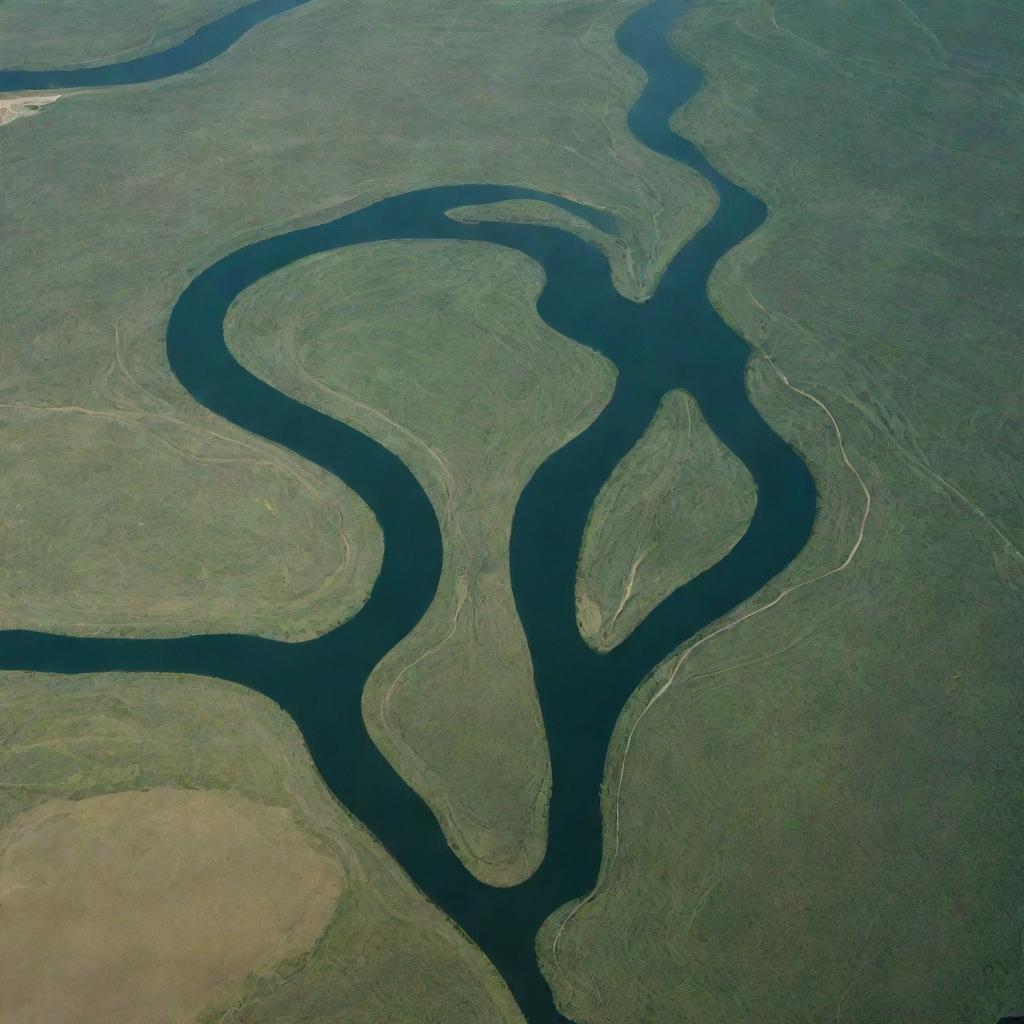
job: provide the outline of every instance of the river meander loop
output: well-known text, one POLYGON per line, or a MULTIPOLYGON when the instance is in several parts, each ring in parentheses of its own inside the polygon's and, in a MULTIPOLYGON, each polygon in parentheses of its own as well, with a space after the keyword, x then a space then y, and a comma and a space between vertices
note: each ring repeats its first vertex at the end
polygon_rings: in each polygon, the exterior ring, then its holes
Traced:
MULTIPOLYGON (((424 893, 459 925, 498 968, 530 1024, 563 1021, 537 964, 535 935, 551 913, 595 887, 602 857, 601 786, 610 737, 624 704, 650 671, 688 638, 756 593, 803 548, 814 523, 816 496, 812 477, 799 456, 768 427, 749 401, 744 384, 750 349, 717 315, 707 297, 707 277, 719 258, 764 222, 761 202, 720 176, 695 146, 671 132, 668 117, 698 89, 701 76, 670 47, 665 34, 687 6, 684 0, 657 0, 628 17, 617 34, 618 45, 649 77, 629 116, 630 129, 643 144, 704 174, 719 193, 719 207, 710 222, 675 256, 649 302, 633 303, 614 290, 607 261, 598 249, 568 231, 541 225, 455 221, 446 211, 519 198, 541 199, 608 229, 608 215, 528 188, 488 184, 444 186, 395 195, 331 221, 258 241, 221 259, 196 277, 176 302, 167 327, 167 351, 173 371, 197 401, 237 425, 284 447, 339 477, 365 500, 380 522, 385 544, 382 568, 366 604, 352 619, 324 636, 296 645, 245 635, 209 635, 150 640, 87 638, 23 631, 0 633, 0 668, 56 672, 149 671, 194 673, 237 681, 278 701, 298 723, 322 777, 347 808, 367 825, 424 893), (372 669, 418 622, 434 598, 441 570, 442 544, 436 514, 417 480, 398 458, 370 437, 283 394, 242 367, 224 344, 223 322, 232 300, 264 276, 314 254, 381 240, 468 239, 516 249, 540 264, 546 276, 537 311, 552 328, 612 359, 619 373, 612 400, 589 428, 547 459, 527 485, 516 508, 511 541, 511 571, 515 599, 528 641, 550 750, 552 785, 547 852, 534 876, 514 888, 493 888, 473 877, 452 852, 429 808, 392 768, 370 739, 361 714, 362 689, 372 669), (745 536, 720 562, 667 597, 623 643, 605 655, 593 652, 578 635, 575 614, 575 565, 588 512, 602 484, 646 429, 665 393, 680 387, 693 394, 713 432, 741 459, 757 483, 757 508, 745 536)), ((156 56, 170 75, 204 63, 255 23, 299 4, 259 0, 164 53, 109 67, 57 72, 0 72, 0 90, 120 84, 154 78, 156 56)))

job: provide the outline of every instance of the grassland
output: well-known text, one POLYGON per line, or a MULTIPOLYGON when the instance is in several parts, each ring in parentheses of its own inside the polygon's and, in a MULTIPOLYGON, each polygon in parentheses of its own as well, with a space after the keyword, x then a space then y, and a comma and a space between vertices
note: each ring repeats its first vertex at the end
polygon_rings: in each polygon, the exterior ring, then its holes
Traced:
POLYGON ((697 8, 682 23, 675 42, 707 70, 708 87, 678 118, 678 130, 699 140, 725 172, 767 197, 772 213, 766 228, 728 257, 712 280, 715 303, 794 386, 824 402, 831 415, 788 387, 764 358, 751 369, 750 388, 759 408, 809 459, 823 494, 818 526, 810 546, 779 581, 741 612, 767 609, 664 665, 620 723, 605 788, 608 852, 599 891, 556 936, 561 916, 550 923, 542 948, 565 1008, 579 1020, 666 1022, 752 1019, 890 1024, 912 1020, 983 1024, 1022 1007, 1022 852, 1016 836, 1024 806, 1020 640, 1022 565, 1019 336, 1024 328, 1019 253, 1021 138, 1019 13, 997 4, 748 2, 724 0, 697 8), (856 546, 866 496, 843 456, 839 438, 872 498, 863 542, 856 546), (807 584, 770 606, 786 587, 807 584))
POLYGON ((107 409, 14 405, 0 409, 4 443, 0 450, 0 498, 7 555, 0 566, 0 627, 59 629, 72 633, 177 634, 193 630, 257 632, 290 640, 322 631, 346 618, 362 604, 378 571, 383 548, 380 532, 366 505, 333 477, 257 443, 189 427, 186 422, 113 403, 107 409), (189 537, 198 521, 204 528, 200 538, 189 537))
MULTIPOLYGON (((286 467, 309 477, 309 466, 201 411, 172 377, 163 354, 163 329, 170 305, 192 275, 219 255, 285 225, 317 219, 406 188, 451 181, 512 181, 574 196, 614 212, 621 225, 635 287, 641 291, 680 242, 712 209, 708 189, 631 140, 623 116, 640 85, 637 72, 614 55, 613 30, 625 4, 595 10, 584 3, 466 5, 416 0, 382 33, 377 6, 345 1, 312 4, 254 29, 218 60, 180 77, 139 87, 67 94, 40 115, 6 124, 0 137, 0 269, 4 282, 1 401, 21 418, 17 433, 36 429, 40 411, 72 407, 125 422, 108 454, 118 464, 117 493, 194 492, 201 465, 184 454, 176 464, 165 451, 167 438, 200 458, 245 457, 281 467, 270 493, 288 488, 286 467), (59 264, 51 274, 39 269, 48 252, 59 264)), ((231 628, 244 621, 262 632, 295 638, 317 632, 348 614, 371 579, 379 539, 357 499, 334 484, 327 488, 329 504, 300 498, 253 532, 241 530, 224 552, 221 510, 259 511, 261 489, 240 473, 226 473, 210 499, 143 521, 156 561, 138 560, 135 575, 121 569, 130 519, 91 539, 90 551, 70 554, 72 576, 91 574, 89 628, 98 632, 145 634, 231 628), (350 573, 340 574, 340 521, 356 548, 350 573), (189 573, 198 564, 210 571, 205 583, 189 573), (259 569, 271 551, 277 566, 259 569), (323 592, 328 573, 338 585, 323 592), (154 580, 165 588, 155 601, 154 580)), ((25 482, 15 507, 4 511, 28 524, 23 543, 40 547, 56 526, 54 495, 73 495, 73 504, 97 505, 87 489, 109 484, 111 473, 83 477, 55 455, 50 475, 25 482)), ((19 573, 2 596, 3 621, 68 630, 87 626, 73 603, 62 613, 67 566, 43 562, 31 584, 19 573), (40 613, 20 620, 22 608, 40 613)), ((99 45, 103 20, 92 24, 99 45)))
POLYGON ((533 306, 541 284, 539 269, 518 253, 478 244, 406 242, 360 247, 305 261, 261 281, 235 302, 227 321, 227 342, 244 364, 289 393, 381 439, 415 471, 433 501, 445 539, 445 561, 437 598, 419 626, 385 658, 372 677, 364 697, 364 714, 378 744, 433 805, 455 849, 478 875, 499 885, 528 876, 543 854, 549 777, 544 731, 533 688, 530 659, 510 589, 507 548, 516 498, 540 461, 594 419, 610 396, 615 372, 604 359, 556 334, 539 319, 533 306))
POLYGON ((0 6, 0 68, 51 68, 89 66, 128 59, 162 49, 184 38, 201 25, 241 5, 244 0, 160 0, 140 4, 134 0, 6 0, 0 6))
MULTIPOLYGON (((723 263, 712 285, 717 306, 798 387, 821 398, 831 413, 790 389, 763 359, 752 370, 751 391, 766 416, 808 456, 820 485, 823 505, 814 541, 781 581, 744 610, 768 609, 659 670, 623 720, 607 778, 608 860, 598 895, 542 946, 562 1002, 575 1017, 600 1021, 734 1021, 738 1015, 799 1022, 989 1022, 1020 1003, 1022 728, 1020 699, 1021 399, 1014 353, 1024 319, 1019 290, 1021 126, 1018 14, 997 4, 717 0, 689 16, 677 41, 709 71, 709 87, 678 121, 728 173, 767 198, 770 224, 723 263), (841 451, 863 477, 873 502, 862 544, 857 547, 864 496, 841 451)), ((626 6, 422 3, 381 27, 381 5, 319 2, 255 31, 206 69, 137 89, 75 95, 0 130, 3 403, 19 407, 13 437, 24 437, 39 408, 133 415, 124 491, 190 493, 196 459, 160 462, 162 423, 201 437, 204 455, 249 444, 259 460, 309 467, 204 415, 176 385, 161 355, 168 306, 196 269, 248 240, 403 188, 451 180, 517 181, 609 208, 620 220, 637 294, 711 207, 706 188, 629 140, 622 117, 639 79, 614 53, 611 32, 626 6)), ((75 681, 11 677, 23 700, 4 694, 3 806, 8 820, 46 801, 158 786, 236 791, 248 800, 285 808, 347 866, 337 917, 307 958, 249 982, 225 1020, 514 1020, 501 984, 319 788, 291 729, 262 702, 204 680, 75 681), (221 715, 214 706, 227 692, 252 705, 221 715)), ((382 743, 438 809, 461 853, 485 876, 514 878, 536 853, 535 783, 545 774, 531 703, 489 703, 486 735, 526 735, 498 824, 470 822, 498 805, 477 795, 504 775, 465 781, 479 749, 433 750, 423 771, 378 728, 382 743)), ((175 567, 217 552, 222 528, 205 502, 150 528, 169 582, 190 581, 177 613, 201 630, 217 598, 175 567)), ((91 548, 94 613, 130 631, 150 630, 148 581, 116 574, 123 551, 116 534, 91 548), (130 585, 141 594, 126 628, 117 603, 130 585)), ((304 530, 301 508, 230 556, 285 564, 360 513, 340 489, 318 536, 304 530)), ((44 525, 77 481, 73 462, 23 484, 16 515, 44 525)), ((424 631, 464 609, 500 608, 505 585, 498 567, 489 592, 475 579, 447 581, 424 631)), ((57 601, 67 578, 45 566, 31 592, 11 583, 3 614, 33 603, 52 628, 76 628, 57 601)), ((280 590, 266 576, 246 612, 270 630, 280 590)), ((259 492, 243 474, 226 480, 218 505, 248 508, 259 492)), ((426 370, 403 351, 392 372, 408 390, 426 370)), ((442 681, 463 658, 449 643, 436 664, 442 681)), ((334 351, 307 369, 330 386, 334 351)), ((486 642, 512 636, 514 632, 479 619, 486 642)), ((319 628, 291 610, 289 632, 319 628)), ((411 702, 437 686, 397 688, 411 702)), ((77 485, 110 488, 110 472, 77 485)))
POLYGON ((755 487, 746 469, 709 429, 696 403, 685 391, 672 391, 663 400, 646 433, 616 469, 599 494, 590 515, 581 548, 576 587, 577 615, 581 633, 596 649, 607 650, 617 645, 673 590, 720 560, 744 534, 755 506, 755 487))
POLYGON ((5 673, 0 678, 3 713, 0 754, 0 885, 4 906, 0 938, 5 983, 0 989, 0 1016, 5 1022, 128 1021, 281 1021, 349 1019, 393 1022, 515 1020, 519 1018, 500 979, 478 953, 419 895, 376 843, 337 805, 320 780, 291 721, 268 701, 231 684, 208 679, 149 675, 68 677, 5 673))

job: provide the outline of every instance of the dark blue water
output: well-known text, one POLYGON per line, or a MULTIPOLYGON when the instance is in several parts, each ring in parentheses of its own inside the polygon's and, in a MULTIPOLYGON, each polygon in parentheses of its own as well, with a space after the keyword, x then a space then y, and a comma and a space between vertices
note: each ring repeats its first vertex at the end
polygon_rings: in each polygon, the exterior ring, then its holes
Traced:
MULTIPOLYGON (((320 773, 342 802, 370 828, 427 896, 453 918, 499 968, 530 1024, 562 1021, 536 961, 534 936, 550 913, 594 887, 603 855, 600 789, 610 736, 624 703, 649 672, 687 638, 759 590, 801 550, 811 532, 816 506, 815 484, 801 459, 764 422, 748 400, 744 380, 750 350, 719 318, 706 297, 707 276, 719 257, 762 223, 766 212, 758 200, 721 177, 694 146, 670 132, 667 118, 699 88, 700 76, 668 47, 664 34, 686 6, 684 0, 659 0, 628 18, 618 32, 619 47, 649 73, 648 85, 628 116, 631 130, 642 143, 705 174, 721 197, 716 216, 675 256, 652 299, 640 305, 618 295, 602 252, 569 232, 545 226, 456 222, 444 214, 452 208, 518 198, 543 199, 608 227, 607 215, 520 187, 485 184, 431 188, 400 195, 323 224, 278 235, 234 252, 202 272, 179 297, 168 322, 167 345, 172 369, 196 400, 230 421, 290 449, 338 476, 362 496, 379 520, 386 541, 382 568, 368 601, 353 619, 323 637, 296 645, 236 634, 160 640, 89 639, 21 631, 0 634, 0 667, 76 673, 105 670, 189 672, 237 681, 277 700, 298 722, 320 773), (369 437, 280 393, 239 366, 225 345, 222 322, 233 299, 263 276, 316 253, 388 239, 446 239, 490 242, 523 252, 542 266, 547 280, 536 307, 549 326, 607 356, 619 370, 613 398, 591 427, 549 458, 532 477, 516 508, 511 541, 511 573, 516 602, 528 641, 550 749, 553 782, 547 854, 532 878, 517 886, 499 890, 477 881, 453 854, 429 809, 393 770, 368 737, 359 708, 363 686, 373 668, 417 623, 435 596, 443 550, 436 516, 420 485, 400 460, 369 437), (757 484, 757 508, 745 536, 719 563, 670 595, 619 647, 604 655, 591 651, 576 632, 574 585, 577 556, 589 509, 604 481, 648 426, 664 393, 679 387, 691 392, 716 435, 743 461, 757 484)), ((197 34, 160 60, 178 63, 205 54, 197 34)), ((61 86, 93 83, 88 71, 61 86)))

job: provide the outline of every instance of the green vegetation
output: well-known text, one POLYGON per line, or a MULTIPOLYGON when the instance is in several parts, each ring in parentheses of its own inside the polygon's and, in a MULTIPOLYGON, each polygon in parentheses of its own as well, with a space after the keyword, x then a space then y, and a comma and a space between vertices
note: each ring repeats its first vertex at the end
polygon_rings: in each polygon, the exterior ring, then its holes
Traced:
POLYGON ((521 254, 479 243, 403 242, 359 247, 304 261, 259 282, 238 300, 228 315, 226 337, 241 361, 277 387, 367 432, 395 451, 417 474, 435 506, 446 546, 439 593, 422 623, 377 666, 363 698, 366 719, 380 747, 433 806, 454 847, 478 876, 505 885, 528 875, 543 856, 549 775, 543 726, 533 689, 529 655, 514 605, 508 574, 508 542, 516 499, 538 464, 594 418, 610 397, 615 373, 608 362, 555 333, 540 320, 534 309, 541 272, 521 254))
POLYGON ((296 728, 271 702, 236 686, 210 679, 153 675, 68 677, 7 673, 0 675, 3 739, 0 756, 0 883, 24 882, 57 857, 28 893, 13 889, 5 899, 5 926, 0 935, 7 983, 0 992, 0 1015, 28 1022, 58 1019, 45 1013, 66 998, 78 1016, 91 1006, 102 1014, 115 1004, 117 1020, 192 1020, 185 1010, 204 991, 218 1000, 203 1020, 253 1022, 343 1018, 392 1022, 518 1020, 514 1005, 495 971, 412 886, 374 840, 338 806, 315 772, 296 728), (51 929, 46 940, 11 950, 2 944, 31 933, 32 913, 50 909, 78 921, 85 902, 87 934, 51 929), (11 979, 31 978, 34 966, 55 968, 43 985, 27 985, 35 1004, 19 1008, 11 979), (166 972, 176 972, 175 1005, 131 1004, 131 999, 159 998, 166 972), (267 947, 277 954, 246 979, 246 964, 267 947), (79 902, 69 898, 76 871, 89 874, 89 885, 78 885, 79 902), (160 957, 161 973, 145 967, 145 951, 160 957), (138 898, 125 902, 105 896, 126 888, 138 898), (78 959, 47 959, 72 948, 78 959), (147 869, 165 868, 158 887, 147 869), (119 864, 124 868, 116 886, 109 872, 119 864), (330 922, 310 950, 309 945, 326 920, 330 922), (205 896, 215 901, 201 910, 197 901, 205 896), (243 892, 243 907, 228 905, 243 892), (137 957, 139 970, 123 970, 137 957))
POLYGON ((112 63, 163 49, 190 35, 199 26, 241 5, 244 0, 147 0, 146 4, 134 0, 5 0, 0 6, 0 68, 58 68, 112 63))
POLYGON ((178 634, 194 630, 254 632, 291 640, 327 629, 359 609, 378 571, 382 552, 381 534, 367 506, 334 478, 265 445, 225 436, 216 428, 196 429, 170 415, 152 413, 113 399, 105 409, 19 405, 0 409, 0 506, 8 555, 0 565, 0 624, 4 628, 60 629, 73 633, 178 634), (203 523, 201 536, 189 538, 197 522, 203 523))
MULTIPOLYGON (((116 494, 196 493, 200 464, 185 456, 173 462, 162 433, 200 457, 249 457, 282 468, 273 492, 287 488, 285 466, 308 478, 311 470, 298 459, 207 414, 181 389, 166 364, 162 337, 170 304, 198 269, 250 240, 412 187, 459 181, 511 181, 571 196, 612 211, 621 223, 636 281, 652 281, 672 251, 711 211, 708 188, 631 139, 623 114, 640 87, 639 73, 615 55, 613 29, 628 5, 616 3, 598 12, 585 2, 479 4, 410 0, 382 32, 379 5, 336 0, 314 3, 257 27, 211 64, 177 77, 139 87, 68 94, 41 113, 3 126, 0 197, 3 403, 84 410, 125 420, 103 456, 116 465, 116 494)), ((240 529, 221 555, 227 515, 261 516, 260 485, 233 469, 208 496, 143 520, 150 550, 160 558, 124 563, 126 547, 115 528, 92 535, 89 549, 61 555, 76 565, 43 565, 30 585, 20 574, 0 597, 3 622, 29 624, 22 612, 37 609, 32 625, 135 634, 219 629, 244 623, 270 635, 300 637, 324 629, 359 604, 379 552, 363 507, 343 488, 321 484, 332 507, 304 498, 250 532, 240 529), (339 523, 354 546, 350 572, 329 593, 318 591, 339 563, 339 523), (66 583, 94 573, 88 612, 64 602, 66 583), (197 580, 191 569, 206 565, 209 581, 197 580)), ((111 501, 88 490, 109 485, 115 470, 88 477, 55 454, 51 474, 24 481, 14 514, 33 530, 55 524, 55 494, 91 508, 111 501)), ((95 19, 97 52, 124 45, 113 22, 95 19)), ((19 433, 38 429, 39 412, 21 411, 19 433)))
POLYGON ((1016 838, 1024 808, 1024 711, 1020 700, 1022 552, 1019 370, 1011 370, 1024 322, 1019 276, 1019 188, 1024 116, 1012 71, 1020 66, 1018 14, 1001 4, 720 1, 693 10, 675 40, 707 70, 708 86, 677 122, 727 173, 768 197, 772 215, 766 227, 727 258, 712 279, 715 304, 793 383, 826 403, 872 499, 866 534, 848 566, 835 574, 855 546, 865 499, 825 412, 789 389, 763 358, 751 370, 750 389, 762 412, 808 457, 822 492, 820 520, 812 543, 785 575, 738 614, 768 605, 786 586, 818 579, 656 673, 620 722, 605 789, 609 847, 598 895, 570 920, 551 955, 560 915, 551 920, 542 944, 563 1005, 577 1019, 613 1021, 715 1022, 749 1018, 890 1024, 911 1020, 987 1024, 1024 1005, 1021 949, 1024 855, 1016 838), (673 684, 645 712, 678 665, 673 684))
POLYGON ((593 506, 583 540, 577 576, 577 614, 582 636, 597 649, 607 650, 617 645, 673 590, 720 560, 744 534, 755 505, 755 487, 746 469, 709 429, 695 401, 684 391, 674 391, 665 396, 646 433, 612 473, 593 506))
MULTIPOLYGON (((719 310, 765 354, 751 368, 750 391, 767 418, 807 456, 821 488, 820 518, 810 546, 779 581, 655 672, 621 721, 608 765, 606 865, 595 898, 550 922, 539 947, 564 1009, 581 1020, 715 1023, 750 1017, 791 1022, 987 1022, 1022 1007, 1024 735, 1020 685, 1022 399, 1014 356, 1024 324, 1020 281, 1021 14, 996 0, 714 0, 687 17, 676 42, 708 71, 708 87, 677 119, 727 174, 765 196, 773 213, 766 227, 722 261, 711 290, 719 310)), ((416 186, 459 181, 511 181, 605 207, 622 225, 621 241, 580 229, 612 255, 619 288, 638 297, 713 206, 707 185, 633 141, 623 120, 640 75, 614 52, 612 29, 632 3, 408 1, 382 32, 383 3, 319 2, 259 27, 207 68, 145 87, 75 94, 0 129, 3 441, 0 508, 11 554, 0 581, 2 623, 79 632, 142 633, 243 628, 296 638, 322 629, 359 606, 381 553, 369 512, 344 487, 197 408, 167 368, 162 334, 170 304, 195 272, 245 242, 416 186)), ((233 311, 232 344, 267 379, 381 438, 416 470, 439 510, 447 553, 441 590, 425 621, 375 672, 364 707, 375 738, 436 810, 454 847, 479 876, 500 883, 523 878, 542 853, 546 774, 542 731, 507 582, 508 521, 517 492, 541 457, 585 425, 609 394, 610 369, 527 315, 540 281, 527 260, 486 247, 400 244, 325 256, 261 283, 233 311)), ((291 724, 266 701, 210 679, 6 676, 0 681, 2 886, 19 885, 37 859, 31 829, 75 825, 123 791, 200 791, 220 835, 285 826, 251 807, 286 809, 291 849, 328 857, 346 875, 335 915, 316 943, 269 969, 259 949, 226 966, 210 1021, 516 1020, 501 980, 324 791, 291 724)), ((100 9, 62 3, 63 39, 11 0, 0 7, 0 63, 51 64, 134 53, 185 33, 213 2, 107 20, 100 9)), ((701 476, 728 475, 698 500, 731 494, 731 515, 674 537, 636 571, 647 602, 724 550, 746 514, 742 475, 707 454, 701 476)), ((618 478, 596 511, 582 578, 599 591, 609 643, 629 625, 622 569, 633 566, 640 526, 611 513, 636 498, 618 478)), ((671 460, 677 437, 649 434, 643 463, 671 460)), ((504 217, 568 220, 531 204, 503 204, 504 217)), ((263 849, 256 878, 276 869, 263 849)), ((297 921, 278 906, 275 928, 297 921)))

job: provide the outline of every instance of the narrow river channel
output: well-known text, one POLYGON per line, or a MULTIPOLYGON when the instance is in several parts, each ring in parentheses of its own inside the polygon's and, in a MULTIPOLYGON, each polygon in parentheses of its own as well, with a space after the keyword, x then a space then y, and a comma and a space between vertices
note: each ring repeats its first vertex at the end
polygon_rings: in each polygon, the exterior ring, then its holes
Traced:
MULTIPOLYGON (((652 299, 640 304, 615 291, 606 259, 596 247, 559 228, 524 224, 459 222, 445 215, 454 208, 526 197, 553 203, 608 229, 608 216, 556 196, 499 184, 442 186, 391 197, 323 224, 279 234, 237 250, 196 276, 174 305, 167 328, 167 349, 172 369, 196 401, 241 427, 277 443, 333 473, 360 494, 377 516, 386 542, 381 572, 365 605, 351 620, 324 636, 297 645, 244 635, 208 635, 159 640, 86 638, 21 631, 0 633, 0 668, 72 673, 116 670, 182 672, 220 677, 249 686, 279 702, 299 725, 321 775, 340 800, 376 835, 422 891, 457 923, 499 969, 530 1024, 563 1021, 537 963, 535 937, 548 916, 595 887, 603 855, 600 791, 611 734, 625 702, 654 667, 688 638, 754 594, 795 557, 810 536, 816 509, 815 485, 803 461, 766 424, 747 398, 745 375, 750 349, 716 314, 707 297, 707 277, 719 258, 764 222, 764 205, 717 173, 695 146, 671 132, 668 118, 699 89, 701 75, 670 48, 666 33, 687 7, 685 0, 657 0, 628 17, 616 35, 621 51, 647 72, 647 86, 629 113, 629 126, 639 142, 703 174, 719 193, 719 206, 712 220, 674 257, 652 299), (610 358, 619 372, 613 398, 593 424, 540 466, 518 501, 510 546, 515 601, 528 639, 550 750, 553 784, 547 854, 532 878, 512 888, 494 888, 477 881, 453 854, 430 810, 395 772, 367 735, 361 712, 361 693, 372 668, 416 625, 434 598, 442 565, 442 541, 436 516, 418 481, 396 456, 361 432, 289 398, 239 365, 224 343, 223 321, 232 300, 260 278, 313 254, 381 240, 468 239, 518 249, 542 266, 546 281, 536 307, 550 327, 610 358), (715 434, 743 461, 757 484, 757 508, 745 536, 720 562, 670 595, 621 645, 604 655, 591 650, 577 634, 574 589, 577 556, 589 509, 609 474, 645 431, 666 391, 678 388, 691 392, 715 434)), ((0 72, 0 91, 126 84, 179 73, 215 57, 254 24, 307 0, 257 0, 162 53, 99 69, 0 72)))

